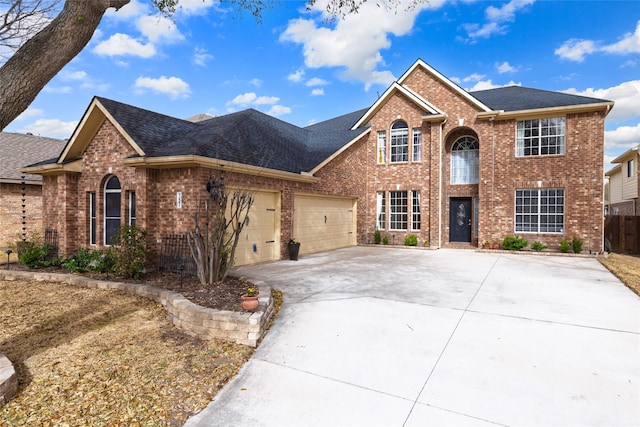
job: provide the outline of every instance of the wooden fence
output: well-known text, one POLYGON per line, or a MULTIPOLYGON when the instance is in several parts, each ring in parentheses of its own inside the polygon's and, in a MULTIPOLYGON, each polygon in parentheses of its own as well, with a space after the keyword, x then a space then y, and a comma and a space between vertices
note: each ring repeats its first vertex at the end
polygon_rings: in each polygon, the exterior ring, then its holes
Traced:
POLYGON ((636 254, 640 254, 640 216, 627 216, 609 215, 605 217, 605 250, 617 253, 636 254))

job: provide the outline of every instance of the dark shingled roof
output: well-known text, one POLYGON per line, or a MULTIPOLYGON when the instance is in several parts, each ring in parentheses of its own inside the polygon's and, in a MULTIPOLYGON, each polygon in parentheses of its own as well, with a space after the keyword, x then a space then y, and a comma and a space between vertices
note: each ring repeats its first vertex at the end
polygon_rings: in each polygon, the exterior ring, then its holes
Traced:
POLYGON ((338 149, 366 130, 366 127, 352 132, 350 129, 365 110, 343 116, 305 128, 301 128, 252 109, 242 111, 194 123, 184 120, 174 118, 103 98, 96 98, 141 148, 147 157, 195 155, 288 172, 297 173, 311 170, 338 149))
POLYGON ((510 86, 500 88, 478 91, 468 92, 473 96, 487 106, 494 110, 515 111, 546 108, 570 106, 608 102, 608 101, 600 99, 549 91, 517 86, 510 86))
MULTIPOLYGON (((19 171, 19 169, 33 163, 44 164, 51 163, 55 163, 57 157, 66 144, 65 140, 56 139, 24 134, 0 132, 0 180, 21 180, 22 175, 19 171)), ((25 174, 25 181, 42 181, 41 175, 25 174)))

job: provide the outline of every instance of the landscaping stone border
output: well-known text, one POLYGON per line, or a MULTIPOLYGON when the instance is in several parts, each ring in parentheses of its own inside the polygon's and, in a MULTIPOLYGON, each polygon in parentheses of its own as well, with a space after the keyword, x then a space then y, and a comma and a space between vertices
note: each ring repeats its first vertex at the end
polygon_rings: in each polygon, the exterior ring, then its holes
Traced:
MULTIPOLYGON (((254 347, 265 335, 274 312, 274 301, 271 295, 271 288, 262 283, 256 282, 260 289, 259 306, 255 312, 239 312, 219 310, 204 307, 194 304, 179 293, 142 284, 104 281, 78 275, 57 273, 22 271, 0 270, 0 280, 28 280, 60 282, 89 288, 108 289, 113 289, 144 297, 158 302, 164 306, 168 314, 169 321, 179 329, 189 335, 207 339, 219 338, 254 347)), ((17 391, 17 381, 13 367, 7 358, 8 366, 6 366, 0 354, 0 406, 7 402, 17 391)))
POLYGON ((18 391, 18 383, 16 374, 13 365, 4 355, 0 354, 0 408, 6 404, 18 391))

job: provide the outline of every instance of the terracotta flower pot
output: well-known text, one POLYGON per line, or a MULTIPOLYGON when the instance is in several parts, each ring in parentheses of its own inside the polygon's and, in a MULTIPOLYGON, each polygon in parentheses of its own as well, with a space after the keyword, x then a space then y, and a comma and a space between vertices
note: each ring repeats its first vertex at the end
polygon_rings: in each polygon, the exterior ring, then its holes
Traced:
POLYGON ((252 296, 242 295, 242 307, 244 310, 251 311, 255 311, 258 307, 259 306, 258 295, 252 296))

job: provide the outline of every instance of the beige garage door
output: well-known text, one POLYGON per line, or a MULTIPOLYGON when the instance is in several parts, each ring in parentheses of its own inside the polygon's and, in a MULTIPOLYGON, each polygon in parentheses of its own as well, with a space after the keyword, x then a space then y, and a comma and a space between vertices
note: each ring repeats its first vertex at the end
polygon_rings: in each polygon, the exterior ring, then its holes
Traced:
POLYGON ((254 192, 255 197, 254 203, 250 211, 248 224, 244 227, 237 246, 235 261, 236 266, 275 260, 280 258, 279 248, 280 244, 280 210, 279 193, 271 192, 254 192))
POLYGON ((355 199, 320 196, 294 195, 294 237, 301 242, 300 253, 305 254, 356 245, 356 204, 355 199))

